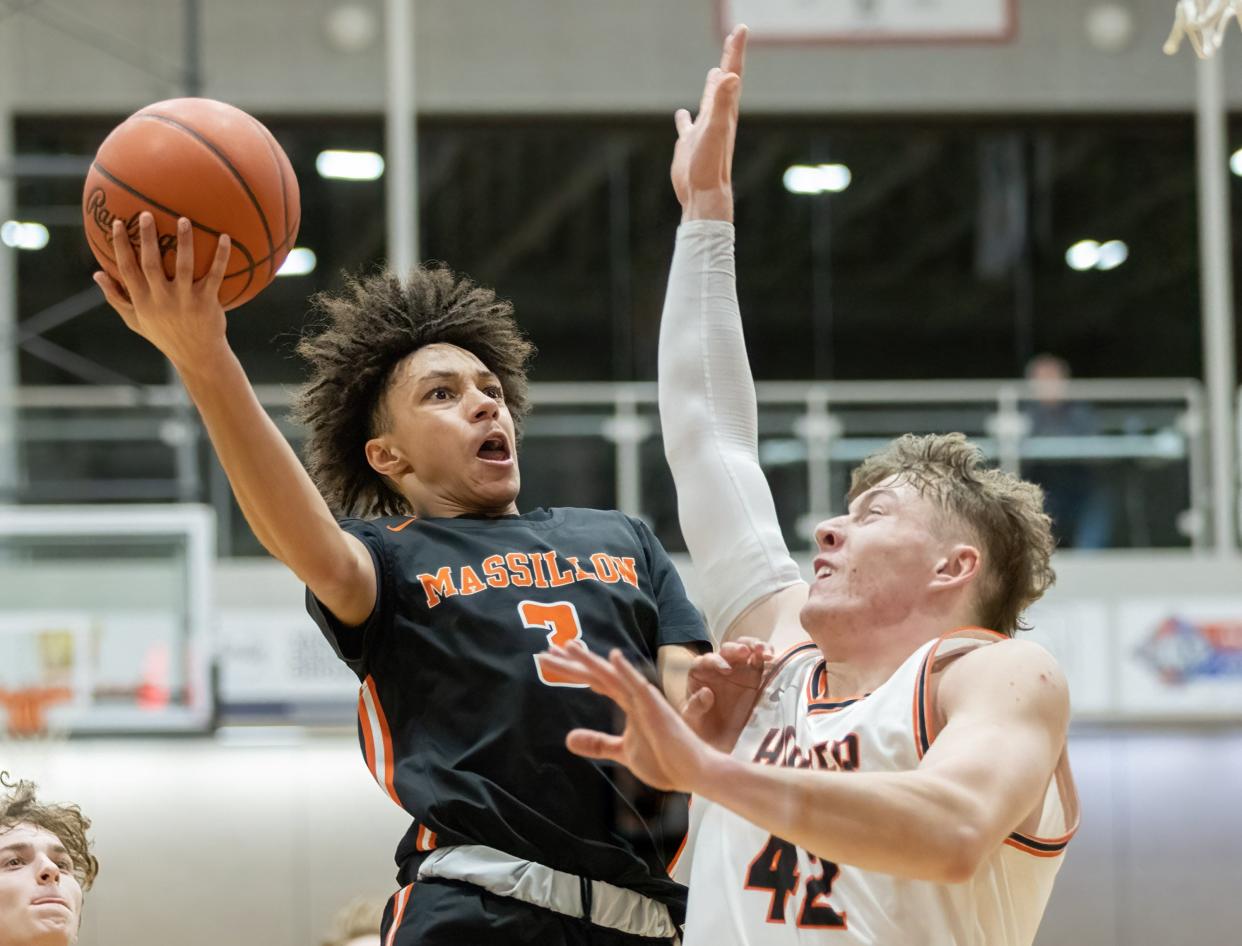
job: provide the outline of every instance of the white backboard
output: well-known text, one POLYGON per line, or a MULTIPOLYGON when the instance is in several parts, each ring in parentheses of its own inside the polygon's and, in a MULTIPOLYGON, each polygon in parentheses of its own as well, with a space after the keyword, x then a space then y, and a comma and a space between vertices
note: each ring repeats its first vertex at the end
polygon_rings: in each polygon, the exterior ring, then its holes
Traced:
MULTIPOLYGON (((213 696, 209 679, 212 571, 215 557, 214 515, 209 508, 195 505, 152 506, 131 504, 114 506, 0 507, 0 689, 8 693, 45 689, 70 693, 48 709, 47 722, 55 730, 77 735, 91 733, 140 734, 205 731, 210 724, 213 696)), ((9 712, 0 707, 0 729, 11 723, 9 712)))

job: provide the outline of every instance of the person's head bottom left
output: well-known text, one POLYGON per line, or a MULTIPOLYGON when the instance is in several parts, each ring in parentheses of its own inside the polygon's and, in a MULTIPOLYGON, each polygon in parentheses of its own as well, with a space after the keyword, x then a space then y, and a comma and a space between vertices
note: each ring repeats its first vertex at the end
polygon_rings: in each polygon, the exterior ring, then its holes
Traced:
POLYGON ((90 853, 86 833, 89 823, 75 806, 41 806, 36 797, 33 783, 0 781, 9 792, 0 796, 0 946, 67 946, 77 941, 81 920, 84 894, 98 873, 98 863, 90 853))

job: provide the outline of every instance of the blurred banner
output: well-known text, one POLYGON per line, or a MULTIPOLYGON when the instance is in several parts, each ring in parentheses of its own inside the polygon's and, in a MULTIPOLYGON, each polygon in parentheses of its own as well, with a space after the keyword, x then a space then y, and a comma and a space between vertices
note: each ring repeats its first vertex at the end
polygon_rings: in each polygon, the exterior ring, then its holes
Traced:
POLYGON ((1029 614, 1035 626, 1029 637, 1052 650, 1067 674, 1076 718, 1094 720, 1227 720, 1242 717, 1242 597, 1200 597, 1156 596, 1125 599, 1072 600, 1038 605, 1029 614))
MULTIPOLYGON (((1242 597, 1169 597, 1131 599, 1062 597, 1037 604, 1028 614, 1034 629, 1021 635, 1050 649, 1068 678, 1075 719, 1084 722, 1132 722, 1223 721, 1242 717, 1242 597)), ((217 645, 219 668, 218 710, 222 722, 354 726, 358 689, 356 677, 338 660, 304 611, 256 608, 218 612, 217 645)))
POLYGON ((218 709, 223 722, 256 722, 352 725, 358 697, 358 680, 335 653, 304 611, 257 608, 219 612, 216 641, 219 666, 218 709))

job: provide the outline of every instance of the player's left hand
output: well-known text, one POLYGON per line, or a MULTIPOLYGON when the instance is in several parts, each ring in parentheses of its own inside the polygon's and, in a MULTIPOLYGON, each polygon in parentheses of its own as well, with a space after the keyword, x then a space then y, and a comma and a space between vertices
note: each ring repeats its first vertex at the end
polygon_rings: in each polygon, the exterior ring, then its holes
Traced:
POLYGON ((733 220, 733 201, 731 172, 737 128, 744 56, 748 32, 744 25, 739 25, 726 37, 719 66, 710 70, 706 78, 698 112, 693 119, 685 108, 677 110, 674 119, 678 137, 670 170, 670 175, 675 193, 683 209, 683 220, 704 219, 733 220))
POLYGON ((774 658, 769 644, 755 638, 742 637, 721 645, 719 652, 700 655, 691 663, 687 676, 687 699, 681 710, 682 717, 698 735, 714 748, 725 753, 731 752, 753 711, 767 672, 774 658))
POLYGON ((542 655, 544 665, 610 699, 624 712, 626 721, 623 733, 618 736, 592 730, 574 729, 567 735, 566 745, 573 753, 589 758, 613 760, 625 766, 644 782, 659 790, 693 792, 701 782, 715 751, 693 732, 658 690, 617 650, 613 650, 606 661, 592 653, 581 644, 573 643, 567 646, 551 648, 542 655))
POLYGON ((226 234, 219 238, 211 268, 204 277, 194 280, 194 250, 191 223, 186 217, 178 219, 175 275, 171 279, 165 274, 154 216, 145 210, 139 216, 139 257, 135 258, 128 233, 119 219, 113 223, 112 245, 120 281, 101 271, 93 276, 108 301, 131 330, 148 340, 170 360, 179 371, 197 370, 212 357, 227 348, 226 318, 218 296, 229 258, 231 242, 226 234))

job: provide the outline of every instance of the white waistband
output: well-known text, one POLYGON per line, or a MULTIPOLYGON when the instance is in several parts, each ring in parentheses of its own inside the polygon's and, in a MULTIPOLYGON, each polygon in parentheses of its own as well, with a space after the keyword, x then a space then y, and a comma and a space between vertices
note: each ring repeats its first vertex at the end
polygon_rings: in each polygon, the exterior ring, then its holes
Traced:
MULTIPOLYGON (((482 845, 460 845, 434 849, 418 867, 417 880, 437 878, 470 883, 497 895, 511 898, 576 918, 583 918, 583 878, 515 857, 482 845)), ((590 923, 642 937, 671 938, 677 933, 666 905, 637 892, 601 881, 590 880, 590 923)))

